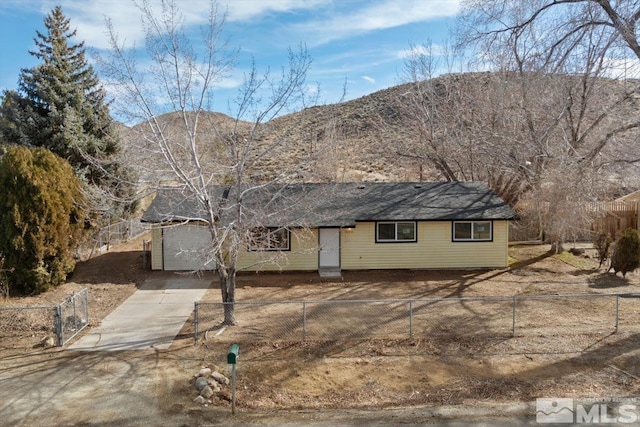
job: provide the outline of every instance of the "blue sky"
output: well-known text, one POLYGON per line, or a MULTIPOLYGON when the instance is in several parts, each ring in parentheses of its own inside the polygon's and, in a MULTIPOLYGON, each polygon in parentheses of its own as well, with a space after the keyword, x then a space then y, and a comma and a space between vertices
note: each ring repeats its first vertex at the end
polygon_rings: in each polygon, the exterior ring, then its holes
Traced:
MULTIPOLYGON (((460 0, 222 0, 218 3, 229 11, 224 34, 229 37, 231 45, 241 48, 235 70, 220 86, 218 99, 222 100, 234 94, 253 57, 259 70, 278 69, 286 64, 287 48, 305 43, 314 61, 308 77, 309 83, 320 85, 320 102, 332 103, 339 100, 345 80, 347 81, 347 99, 353 99, 401 83, 403 70, 403 59, 412 44, 417 45, 429 41, 436 47, 447 40, 459 8, 460 0)), ((39 62, 27 52, 34 49, 33 41, 37 30, 44 32, 43 17, 57 4, 61 5, 66 16, 71 19, 71 26, 78 30, 77 39, 85 41, 86 48, 99 51, 107 47, 104 18, 110 18, 120 39, 125 39, 127 44, 141 46, 144 42, 139 12, 130 0, 1 0, 0 5, 0 91, 16 88, 20 69, 32 67, 39 62)), ((204 0, 177 0, 178 5, 184 13, 187 27, 197 28, 205 17, 210 3, 204 0)), ((213 109, 226 113, 226 102, 220 101, 213 109)))

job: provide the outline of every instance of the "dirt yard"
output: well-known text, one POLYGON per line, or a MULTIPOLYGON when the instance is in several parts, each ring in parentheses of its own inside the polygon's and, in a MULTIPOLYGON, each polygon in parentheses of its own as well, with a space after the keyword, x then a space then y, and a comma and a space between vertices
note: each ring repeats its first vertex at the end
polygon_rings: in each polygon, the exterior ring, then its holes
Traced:
MULTIPOLYGON (((193 344, 193 325, 188 323, 169 350, 102 353, 78 353, 56 348, 35 347, 42 337, 24 324, 25 336, 3 333, 0 348, 0 419, 11 425, 259 425, 394 424, 440 422, 444 420, 513 419, 531 419, 535 413, 530 404, 538 397, 640 397, 640 326, 640 304, 628 305, 620 332, 613 334, 610 306, 603 315, 603 327, 582 331, 548 329, 519 332, 515 337, 466 334, 419 335, 411 338, 342 340, 242 340, 237 375, 238 414, 230 416, 229 387, 205 406, 195 403, 194 375, 203 366, 217 365, 224 373, 230 374, 225 355, 234 333, 250 327, 246 322, 193 344)), ((511 268, 498 271, 409 271, 345 272, 341 280, 322 280, 315 274, 241 274, 238 279, 238 301, 315 300, 500 296, 585 293, 640 293, 640 274, 628 274, 626 280, 598 269, 589 249, 586 256, 550 255, 545 246, 524 246, 511 248, 511 268)), ((37 305, 57 303, 74 291, 88 286, 90 294, 90 324, 95 325, 135 290, 151 272, 143 270, 140 238, 79 265, 69 283, 44 296, 6 300, 1 305, 37 305)), ((597 310, 592 305, 575 304, 552 316, 559 322, 590 316, 598 320, 597 310)), ((213 275, 213 284, 203 300, 220 301, 213 275)), ((544 318, 544 307, 537 307, 533 317, 544 318)))

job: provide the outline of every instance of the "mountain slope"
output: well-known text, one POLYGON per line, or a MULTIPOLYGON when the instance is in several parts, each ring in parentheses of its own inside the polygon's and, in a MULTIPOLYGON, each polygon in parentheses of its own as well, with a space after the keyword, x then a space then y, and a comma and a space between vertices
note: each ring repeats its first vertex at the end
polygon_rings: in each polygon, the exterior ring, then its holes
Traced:
MULTIPOLYGON (((623 186, 638 188, 640 173, 636 159, 640 159, 638 127, 632 127, 621 132, 617 130, 639 119, 640 82, 599 79, 585 90, 585 82, 576 76, 552 75, 523 77, 511 74, 472 73, 446 75, 428 82, 395 86, 358 99, 336 104, 311 107, 258 126, 217 113, 202 113, 199 124, 198 145, 202 164, 225 168, 231 161, 224 143, 233 138, 254 143, 248 174, 253 181, 268 180, 285 170, 297 168, 297 181, 407 181, 452 179, 489 181, 506 178, 500 168, 516 169, 530 165, 544 168, 559 167, 561 157, 567 168, 588 157, 594 174, 602 174, 623 186)), ((149 123, 143 123, 124 130, 127 156, 145 180, 167 180, 174 178, 149 134, 149 123)), ((188 152, 182 119, 177 112, 157 117, 157 123, 171 139, 179 154, 188 160, 188 152)), ((229 172, 216 175, 219 180, 227 179, 229 172)), ((540 176, 547 172, 538 170, 540 176)))

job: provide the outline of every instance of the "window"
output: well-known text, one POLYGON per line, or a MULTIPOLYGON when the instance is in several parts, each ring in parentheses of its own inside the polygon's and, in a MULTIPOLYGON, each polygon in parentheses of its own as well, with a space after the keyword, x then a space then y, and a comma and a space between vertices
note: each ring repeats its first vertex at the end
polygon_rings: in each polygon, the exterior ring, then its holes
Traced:
POLYGON ((376 242, 416 242, 416 222, 378 222, 376 225, 376 242))
POLYGON ((453 225, 453 241, 492 241, 492 221, 456 221, 453 225))
POLYGON ((289 230, 282 228, 262 228, 253 229, 249 246, 249 250, 256 251, 276 251, 289 250, 290 234, 289 230))

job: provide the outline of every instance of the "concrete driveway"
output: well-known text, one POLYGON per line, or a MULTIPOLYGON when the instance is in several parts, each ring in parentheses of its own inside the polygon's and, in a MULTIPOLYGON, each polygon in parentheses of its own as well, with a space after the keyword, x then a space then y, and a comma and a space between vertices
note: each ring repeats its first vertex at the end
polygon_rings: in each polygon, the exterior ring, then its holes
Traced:
POLYGON ((67 348, 71 350, 90 351, 110 351, 152 349, 167 349, 191 314, 194 308, 194 302, 200 300, 211 283, 211 277, 208 273, 202 277, 172 273, 160 273, 151 275, 140 288, 115 310, 101 321, 100 326, 93 328, 76 342, 67 348))

